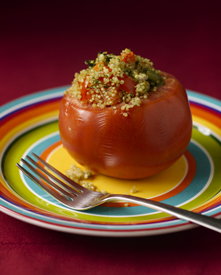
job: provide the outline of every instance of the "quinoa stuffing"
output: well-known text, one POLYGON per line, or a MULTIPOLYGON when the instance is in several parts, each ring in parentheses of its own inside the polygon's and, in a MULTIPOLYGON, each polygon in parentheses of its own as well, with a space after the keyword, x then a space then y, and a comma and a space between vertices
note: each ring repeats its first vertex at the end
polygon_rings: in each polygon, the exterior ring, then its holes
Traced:
POLYGON ((86 170, 83 171, 82 169, 78 167, 74 164, 72 164, 70 168, 64 174, 72 180, 79 184, 85 188, 86 188, 92 191, 100 192, 104 194, 108 193, 104 190, 101 190, 101 191, 93 184, 94 183, 87 180, 92 177, 92 173, 91 171, 86 169, 86 170))
POLYGON ((164 85, 165 78, 161 76, 161 72, 153 67, 153 64, 150 60, 134 54, 130 49, 126 49, 121 52, 121 55, 108 54, 107 52, 99 52, 95 60, 88 60, 84 62, 89 67, 75 74, 75 77, 70 88, 65 91, 65 94, 69 94, 74 98, 79 100, 83 104, 90 104, 94 108, 100 108, 111 107, 116 110, 118 104, 122 103, 121 107, 123 115, 127 118, 128 114, 127 111, 135 106, 140 106, 142 98, 146 99, 149 93, 156 91, 157 87, 164 85))
MULTIPOLYGON (((86 169, 86 170, 83 171, 82 169, 78 167, 74 164, 72 164, 70 168, 65 172, 65 175, 72 180, 79 184, 85 188, 90 190, 92 191, 99 192, 103 194, 107 194, 108 192, 104 190, 100 190, 92 183, 94 182, 89 182, 88 179, 92 177, 92 173, 91 171, 86 169)), ((138 192, 135 186, 132 186, 131 190, 130 191, 131 194, 138 192)), ((127 191, 126 195, 130 194, 127 191)))
POLYGON ((70 168, 64 174, 72 180, 86 188, 91 190, 94 191, 100 191, 94 186, 95 185, 91 182, 86 181, 92 176, 92 172, 90 170, 86 170, 84 171, 80 168, 78 167, 74 164, 72 164, 70 168))

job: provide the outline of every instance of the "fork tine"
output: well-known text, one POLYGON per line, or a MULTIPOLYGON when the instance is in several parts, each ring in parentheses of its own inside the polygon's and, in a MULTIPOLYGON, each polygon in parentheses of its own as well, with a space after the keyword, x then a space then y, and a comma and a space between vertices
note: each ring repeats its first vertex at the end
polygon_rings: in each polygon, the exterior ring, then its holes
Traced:
MULTIPOLYGON (((50 185, 52 187, 60 193, 65 195, 65 196, 69 197, 71 196, 71 192, 70 194, 67 190, 65 190, 59 186, 54 182, 47 177, 43 174, 40 172, 35 168, 29 164, 26 160, 22 159, 21 160, 22 162, 37 175, 50 185)), ((74 191, 72 190, 71 190, 73 195, 76 196, 76 194, 72 192, 74 191)), ((57 179, 54 176, 55 180, 57 179)))
POLYGON ((79 192, 82 193, 82 192, 88 190, 82 186, 79 184, 78 184, 63 174, 55 168, 38 156, 34 153, 31 154, 46 167, 51 171, 57 175, 57 176, 63 180, 69 185, 75 189, 79 192))
MULTIPOLYGON (((45 184, 40 180, 38 179, 23 167, 19 164, 17 162, 17 167, 33 181, 42 188, 50 195, 54 197, 64 203, 65 203, 65 199, 69 201, 70 201, 74 200, 70 197, 70 194, 65 195, 62 189, 62 192, 60 193, 57 192, 45 184)), ((36 172, 35 170, 34 173, 36 172)))
MULTIPOLYGON (((77 196, 77 192, 78 192, 80 191, 76 190, 72 187, 71 187, 52 174, 38 163, 28 156, 26 156, 28 160, 38 168, 45 174, 47 175, 55 181, 60 187, 68 192, 72 193, 73 195, 77 196)), ((25 160, 21 159, 26 165, 27 165, 27 162, 25 160)))

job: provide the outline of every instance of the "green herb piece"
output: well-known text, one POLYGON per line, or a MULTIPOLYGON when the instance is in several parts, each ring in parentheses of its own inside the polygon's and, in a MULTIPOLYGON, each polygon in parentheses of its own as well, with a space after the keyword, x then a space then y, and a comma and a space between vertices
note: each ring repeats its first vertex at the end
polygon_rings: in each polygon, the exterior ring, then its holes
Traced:
POLYGON ((88 67, 94 67, 95 65, 95 61, 93 60, 86 60, 85 63, 88 67))
POLYGON ((162 76, 151 70, 148 70, 146 74, 147 74, 148 78, 148 80, 150 80, 154 82, 158 81, 156 80, 161 80, 162 78, 162 76))
POLYGON ((166 82, 162 79, 155 85, 158 87, 163 86, 165 83, 166 82))

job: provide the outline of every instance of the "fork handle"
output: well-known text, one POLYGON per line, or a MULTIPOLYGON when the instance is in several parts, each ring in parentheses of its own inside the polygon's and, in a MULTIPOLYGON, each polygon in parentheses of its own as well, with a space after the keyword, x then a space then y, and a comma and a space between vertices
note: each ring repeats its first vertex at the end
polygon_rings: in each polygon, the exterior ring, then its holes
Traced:
POLYGON ((199 225, 203 226, 218 232, 221 233, 221 220, 208 216, 180 208, 165 204, 161 202, 154 201, 149 199, 144 199, 139 197, 127 195, 118 195, 112 194, 106 199, 111 200, 122 200, 122 199, 129 202, 141 205, 147 207, 162 211, 163 212, 170 214, 180 219, 181 219, 192 222, 199 225))

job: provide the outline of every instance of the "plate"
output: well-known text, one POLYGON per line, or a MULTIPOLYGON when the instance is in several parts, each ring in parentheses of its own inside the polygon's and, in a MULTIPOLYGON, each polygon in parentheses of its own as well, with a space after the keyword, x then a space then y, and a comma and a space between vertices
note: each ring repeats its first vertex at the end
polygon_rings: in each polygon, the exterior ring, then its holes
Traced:
MULTIPOLYGON (((64 232, 98 236, 143 236, 170 233, 192 228, 197 226, 189 222, 175 218, 167 214, 145 207, 122 202, 106 204, 87 211, 74 211, 62 205, 46 193, 20 172, 16 165, 21 159, 32 152, 36 153, 63 172, 69 169, 74 162, 63 148, 60 139, 58 129, 58 116, 60 100, 66 87, 59 87, 25 96, 2 106, 0 112, 0 210, 13 217, 35 225, 64 232)), ((116 193, 129 192, 134 185, 137 191, 136 196, 147 197, 173 205, 219 218, 221 217, 221 168, 221 102, 211 97, 187 90, 193 118, 193 132, 191 141, 184 155, 170 168, 155 176, 146 179, 131 181, 114 179, 96 174, 91 180, 98 189, 104 189, 109 192, 116 193)))

